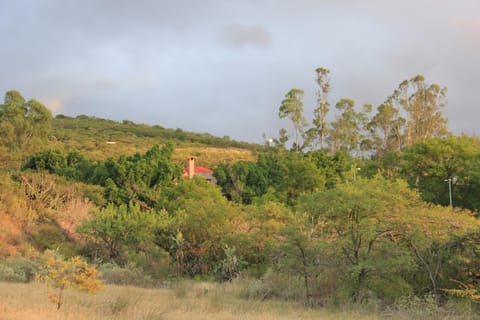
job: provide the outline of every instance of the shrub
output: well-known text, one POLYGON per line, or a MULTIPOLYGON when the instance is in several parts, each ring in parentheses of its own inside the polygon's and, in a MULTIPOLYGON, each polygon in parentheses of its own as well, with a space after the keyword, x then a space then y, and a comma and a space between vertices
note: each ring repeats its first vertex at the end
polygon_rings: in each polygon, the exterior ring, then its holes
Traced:
POLYGON ((413 296, 405 296, 401 298, 395 303, 394 307, 396 315, 401 319, 422 320, 450 319, 448 318, 462 319, 462 317, 457 317, 458 310, 454 308, 448 308, 439 306, 436 298, 432 295, 427 295, 423 297, 413 296))
POLYGON ((125 295, 120 295, 112 297, 107 303, 107 306, 109 311, 112 315, 116 315, 126 311, 129 307, 138 303, 138 300, 131 300, 131 296, 124 294, 125 295))
POLYGON ((62 256, 67 257, 74 257, 77 253, 77 249, 76 244, 69 239, 65 230, 62 230, 57 223, 51 223, 50 224, 46 223, 38 224, 30 228, 30 243, 37 249, 41 252, 47 250, 51 250, 58 251, 62 256))
POLYGON ((89 265, 84 261, 80 257, 76 256, 66 260, 59 253, 49 250, 44 253, 42 265, 37 276, 39 281, 46 284, 49 288, 49 293, 48 293, 50 301, 56 305, 57 311, 62 306, 63 300, 64 290, 71 287, 81 291, 94 294, 101 288, 101 283, 98 279, 99 273, 95 267, 89 265))
POLYGON ((16 258, 18 259, 7 260, 0 262, 0 280, 4 281, 17 282, 28 282, 34 279, 35 275, 38 270, 38 262, 34 261, 24 258, 16 258))
POLYGON ((220 281, 231 281, 235 278, 238 277, 247 264, 237 254, 235 247, 229 247, 227 244, 223 249, 225 256, 225 258, 218 264, 216 269, 217 277, 220 281))
POLYGON ((145 274, 144 270, 138 267, 129 264, 125 267, 121 267, 117 265, 112 263, 108 263, 103 265, 99 267, 101 274, 101 278, 104 282, 108 284, 123 285, 130 285, 144 287, 151 287, 155 285, 155 281, 148 275, 145 274))
POLYGON ((272 298, 279 298, 287 300, 305 301, 305 297, 303 283, 301 278, 297 276, 290 276, 276 272, 270 269, 264 275, 260 280, 258 280, 251 284, 245 292, 245 297, 250 299, 255 298, 265 299, 272 298))
POLYGON ((6 265, 2 264, 0 264, 0 280, 2 281, 15 282, 26 282, 26 280, 22 275, 17 273, 10 267, 6 265))

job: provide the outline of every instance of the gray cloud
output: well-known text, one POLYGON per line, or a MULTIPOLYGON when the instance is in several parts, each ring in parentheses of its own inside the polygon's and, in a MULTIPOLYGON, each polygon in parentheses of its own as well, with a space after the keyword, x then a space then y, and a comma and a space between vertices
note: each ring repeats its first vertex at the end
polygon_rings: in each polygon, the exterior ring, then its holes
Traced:
POLYGON ((253 26, 249 26, 236 24, 224 27, 222 37, 223 41, 227 44, 235 48, 237 48, 251 45, 251 46, 263 48, 270 46, 272 41, 270 33, 263 27, 257 25, 253 26))

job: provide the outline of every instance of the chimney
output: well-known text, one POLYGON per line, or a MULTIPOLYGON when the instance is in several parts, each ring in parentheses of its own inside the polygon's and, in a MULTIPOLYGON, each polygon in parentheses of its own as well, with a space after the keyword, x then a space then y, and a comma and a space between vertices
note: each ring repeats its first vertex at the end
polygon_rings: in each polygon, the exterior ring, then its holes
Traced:
POLYGON ((190 157, 188 160, 188 178, 191 179, 192 179, 195 173, 195 161, 193 157, 190 157))

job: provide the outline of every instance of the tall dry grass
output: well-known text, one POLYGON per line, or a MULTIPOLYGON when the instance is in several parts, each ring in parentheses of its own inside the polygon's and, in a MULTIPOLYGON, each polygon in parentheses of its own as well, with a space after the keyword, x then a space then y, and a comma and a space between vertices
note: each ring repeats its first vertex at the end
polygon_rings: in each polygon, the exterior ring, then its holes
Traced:
POLYGON ((177 147, 174 151, 173 160, 186 166, 187 165, 186 160, 190 157, 195 157, 196 161, 196 165, 207 167, 212 169, 220 163, 226 162, 247 161, 254 161, 256 158, 252 151, 244 149, 234 148, 199 147, 177 147))
POLYGON ((146 289, 122 286, 108 286, 101 292, 94 296, 72 291, 68 291, 65 297, 65 303, 58 312, 54 305, 50 303, 47 297, 47 289, 39 283, 24 284, 0 282, 0 320, 38 320, 49 319, 56 320, 111 319, 121 320, 200 319, 218 320, 239 319, 255 320, 294 319, 313 319, 328 320, 355 319, 364 320, 381 318, 353 312, 338 312, 334 313, 322 310, 307 309, 300 306, 282 301, 270 301, 248 300, 239 298, 244 287, 237 283, 220 284, 189 282, 184 282, 173 285, 171 289, 146 289))

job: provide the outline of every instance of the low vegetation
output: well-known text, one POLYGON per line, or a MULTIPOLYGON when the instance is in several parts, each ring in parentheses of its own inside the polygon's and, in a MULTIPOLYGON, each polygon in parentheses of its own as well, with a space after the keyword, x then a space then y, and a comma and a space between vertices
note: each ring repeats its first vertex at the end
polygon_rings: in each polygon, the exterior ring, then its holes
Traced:
POLYGON ((0 316, 5 319, 17 320, 70 319, 99 319, 137 319, 141 320, 172 319, 178 320, 187 319, 244 319, 249 320, 272 319, 310 319, 333 320, 349 319, 370 320, 390 319, 395 320, 432 320, 436 319, 465 320, 474 318, 461 304, 453 304, 439 308, 432 299, 418 299, 412 298, 404 300, 389 310, 380 310, 374 305, 361 309, 351 305, 345 305, 331 310, 306 308, 298 303, 274 299, 266 301, 254 298, 245 299, 246 290, 244 281, 224 284, 187 281, 172 284, 172 288, 147 289, 127 286, 108 286, 94 296, 83 294, 77 291, 69 291, 65 292, 66 305, 59 310, 50 304, 46 296, 46 288, 36 283, 26 284, 0 282, 0 316))

